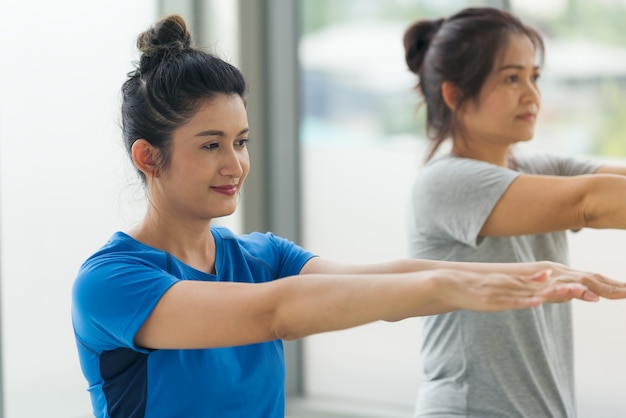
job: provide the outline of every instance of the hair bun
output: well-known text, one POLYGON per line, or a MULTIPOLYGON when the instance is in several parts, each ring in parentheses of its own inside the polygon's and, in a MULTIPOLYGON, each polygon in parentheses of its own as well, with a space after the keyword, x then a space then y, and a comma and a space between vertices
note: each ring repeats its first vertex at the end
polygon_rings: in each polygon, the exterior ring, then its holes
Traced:
POLYGON ((408 66, 411 71, 416 74, 419 72, 432 39, 442 26, 445 20, 444 18, 433 20, 421 20, 408 27, 405 32, 403 40, 405 52, 405 59, 408 66))
POLYGON ((155 63, 168 56, 179 54, 188 50, 191 48, 191 35, 183 18, 178 15, 170 15, 161 19, 150 28, 139 35, 137 41, 137 46, 142 55, 140 61, 140 71, 145 71, 155 63))

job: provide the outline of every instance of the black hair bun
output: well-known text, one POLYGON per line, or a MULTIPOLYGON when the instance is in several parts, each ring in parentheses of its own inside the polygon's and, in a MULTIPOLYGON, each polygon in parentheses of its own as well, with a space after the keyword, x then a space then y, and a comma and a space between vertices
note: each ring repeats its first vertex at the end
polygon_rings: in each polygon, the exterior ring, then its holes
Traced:
POLYGON ((403 40, 405 51, 405 58, 407 65, 411 72, 417 74, 422 66, 427 51, 433 38, 444 23, 445 19, 442 18, 434 20, 422 20, 415 23, 408 28, 404 34, 403 40))
POLYGON ((150 28, 139 35, 137 41, 137 46, 141 54, 139 69, 143 73, 163 61, 169 56, 175 56, 191 49, 191 35, 183 18, 178 15, 170 15, 161 19, 150 28))

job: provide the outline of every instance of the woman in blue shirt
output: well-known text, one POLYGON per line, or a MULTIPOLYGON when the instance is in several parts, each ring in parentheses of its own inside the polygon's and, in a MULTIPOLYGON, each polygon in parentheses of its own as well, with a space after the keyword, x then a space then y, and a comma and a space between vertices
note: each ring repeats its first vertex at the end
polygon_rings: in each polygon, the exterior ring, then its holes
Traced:
POLYGON ((560 302, 575 298, 594 300, 610 287, 626 297, 626 289, 603 277, 575 271, 555 263, 486 265, 404 260, 375 265, 347 265, 317 257, 292 242, 269 233, 255 233, 238 236, 227 229, 210 225, 213 219, 233 213, 250 166, 247 148, 249 130, 245 104, 245 83, 240 71, 215 56, 193 48, 184 20, 170 15, 139 36, 140 62, 123 86, 122 127, 128 153, 147 189, 148 205, 144 220, 127 232, 118 232, 81 266, 73 288, 72 317, 82 370, 88 382, 95 417, 284 417, 284 364, 282 340, 351 327, 377 320, 394 320, 460 309, 491 311, 532 307, 547 301, 560 302))

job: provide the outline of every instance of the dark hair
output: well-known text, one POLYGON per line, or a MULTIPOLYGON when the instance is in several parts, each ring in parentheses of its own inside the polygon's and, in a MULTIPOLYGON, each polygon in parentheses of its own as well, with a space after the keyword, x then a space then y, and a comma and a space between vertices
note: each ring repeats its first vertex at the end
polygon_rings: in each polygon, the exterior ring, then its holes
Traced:
MULTIPOLYGON (((192 47, 190 34, 182 17, 175 15, 170 15, 158 21, 150 28, 138 36, 137 45, 141 55, 135 70, 128 74, 128 78, 122 88, 122 127, 124 142, 130 156, 132 144, 141 137, 160 150, 156 169, 167 169, 170 159, 172 132, 187 122, 196 112, 202 103, 220 93, 229 95, 236 94, 244 98, 246 91, 245 80, 238 69, 210 53, 192 47)), ((145 175, 140 171, 141 178, 145 182, 145 175)))
POLYGON ((506 47, 510 34, 522 34, 529 38, 539 55, 540 64, 543 63, 545 49, 541 35, 535 30, 523 24, 519 19, 507 12, 493 8, 467 8, 446 19, 416 21, 405 31, 403 39, 405 52, 405 59, 409 69, 418 76, 417 89, 426 105, 427 123, 427 136, 432 141, 426 160, 431 159, 443 141, 454 133, 455 126, 451 110, 444 101, 441 89, 443 82, 449 81, 457 87, 460 93, 459 104, 477 98, 486 79, 492 70, 496 58, 506 47))

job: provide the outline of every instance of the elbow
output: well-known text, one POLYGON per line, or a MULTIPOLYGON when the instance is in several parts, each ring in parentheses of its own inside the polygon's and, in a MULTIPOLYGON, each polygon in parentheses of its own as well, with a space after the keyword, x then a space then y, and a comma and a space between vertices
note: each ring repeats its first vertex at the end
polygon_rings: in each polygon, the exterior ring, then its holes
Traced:
POLYGON ((283 341, 293 341, 301 338, 304 336, 299 336, 295 334, 291 333, 286 333, 282 334, 277 334, 276 340, 277 339, 279 339, 283 341))
POLYGON ((291 341, 299 339, 306 336, 310 334, 306 332, 300 327, 296 326, 293 320, 288 320, 287 318, 283 318, 279 314, 275 319, 271 328, 274 339, 278 339, 286 341, 291 341))
POLYGON ((578 230, 585 228, 595 228, 599 227, 605 214, 602 214, 602 205, 597 203, 597 200, 600 196, 592 192, 580 199, 578 203, 575 205, 576 209, 576 228, 571 229, 578 230))
POLYGON ((405 319, 405 317, 389 317, 381 319, 386 322, 393 323, 401 321, 405 319))
POLYGON ((592 210, 591 212, 584 204, 581 204, 579 209, 576 211, 576 215, 575 226, 571 229, 575 231, 588 227, 592 227, 596 217, 592 210))
POLYGON ((626 186, 626 180, 624 176, 599 175, 588 176, 585 184, 583 196, 579 200, 580 203, 578 213, 578 217, 581 227, 598 228, 622 228, 624 224, 624 206, 623 191, 626 186))
POLYGON ((283 310, 279 309, 273 320, 272 327, 272 332, 276 339, 288 341, 295 340, 319 333, 338 330, 346 328, 346 324, 339 320, 344 314, 337 311, 328 311, 322 312, 318 310, 314 312, 307 309, 292 309, 288 308, 283 310))
POLYGON ((597 197, 593 191, 594 189, 593 177, 586 183, 586 187, 580 189, 575 198, 571 201, 570 206, 573 210, 574 221, 572 227, 568 228, 575 231, 592 226, 598 217, 595 201, 597 197))
POLYGON ((274 338, 279 340, 290 341, 298 339, 298 335, 294 332, 288 327, 284 326, 284 324, 276 324, 272 329, 272 334, 274 338))

